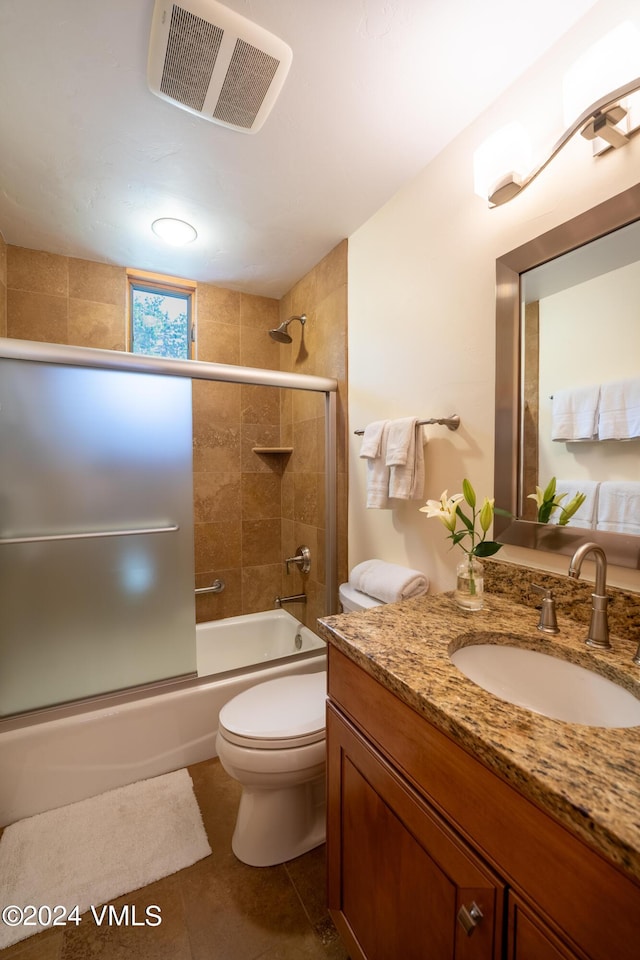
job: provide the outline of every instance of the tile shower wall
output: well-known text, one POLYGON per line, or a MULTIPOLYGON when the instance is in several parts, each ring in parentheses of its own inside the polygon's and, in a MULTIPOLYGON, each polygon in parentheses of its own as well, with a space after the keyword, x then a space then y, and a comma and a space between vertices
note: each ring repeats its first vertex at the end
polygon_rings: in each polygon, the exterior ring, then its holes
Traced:
MULTIPOLYGON (((279 345, 281 369, 305 374, 333 376, 338 380, 337 413, 337 539, 338 543, 337 584, 347 579, 347 459, 346 455, 347 403, 347 240, 337 246, 293 287, 280 301, 280 320, 305 313, 308 318, 304 328, 295 321, 289 329, 293 339, 292 345, 279 345)), ((293 445, 293 453, 283 465, 283 489, 282 540, 287 556, 292 556, 299 544, 310 546, 313 560, 310 573, 304 577, 295 569, 285 579, 285 591, 292 594, 303 588, 308 598, 306 613, 295 606, 292 611, 311 626, 323 612, 325 584, 324 557, 324 418, 323 399, 315 394, 288 391, 282 398, 282 441, 293 445)))
MULTIPOLYGON (((205 586, 218 576, 226 582, 224 593, 197 597, 198 621, 272 608, 276 594, 298 592, 302 585, 285 575, 283 559, 294 552, 298 542, 310 542, 315 564, 303 587, 311 599, 306 610, 295 611, 310 624, 323 612, 323 548, 323 401, 311 393, 295 398, 292 392, 257 386, 195 381, 193 387, 194 453, 194 522, 196 586, 205 586), (253 447, 286 443, 296 434, 297 450, 290 456, 254 454, 253 447)), ((206 284, 197 285, 197 356, 200 360, 274 369, 280 368, 337 377, 344 393, 346 360, 335 345, 346 346, 346 240, 295 286, 282 302, 206 284), (267 335, 286 313, 293 299, 305 298, 308 317, 307 359, 289 356, 267 335), (318 341, 317 322, 326 327, 318 341)), ((0 336, 124 351, 126 345, 126 312, 127 280, 124 268, 5 245, 0 237, 0 336)), ((346 538, 346 489, 343 452, 339 453, 342 499, 340 529, 346 538)), ((339 553, 346 558, 346 540, 339 553)))

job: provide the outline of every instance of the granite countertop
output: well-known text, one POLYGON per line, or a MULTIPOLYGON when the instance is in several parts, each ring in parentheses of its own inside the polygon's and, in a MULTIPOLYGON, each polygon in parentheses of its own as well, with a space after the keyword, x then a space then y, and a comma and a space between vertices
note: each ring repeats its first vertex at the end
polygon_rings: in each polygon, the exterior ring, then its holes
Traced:
POLYGON ((626 729, 594 727, 553 720, 503 701, 472 682, 453 665, 448 654, 470 642, 497 642, 514 644, 514 634, 523 646, 562 657, 591 668, 620 683, 640 698, 640 668, 631 662, 638 643, 612 634, 613 651, 599 652, 585 645, 586 626, 558 613, 559 635, 549 636, 537 631, 538 613, 534 607, 487 593, 482 611, 466 612, 456 606, 451 593, 417 598, 364 611, 325 617, 318 621, 320 634, 418 713, 449 736, 523 794, 636 879, 640 879, 640 726, 626 729))

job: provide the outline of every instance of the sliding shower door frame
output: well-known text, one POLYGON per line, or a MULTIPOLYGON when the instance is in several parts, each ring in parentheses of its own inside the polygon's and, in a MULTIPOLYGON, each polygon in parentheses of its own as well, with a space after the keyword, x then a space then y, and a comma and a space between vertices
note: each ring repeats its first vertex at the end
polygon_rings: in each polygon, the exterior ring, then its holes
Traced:
POLYGON ((0 338, 0 358, 179 377, 191 379, 254 385, 323 393, 325 409, 325 611, 328 616, 337 610, 337 525, 336 521, 337 503, 337 379, 282 371, 193 360, 181 360, 141 356, 114 351, 6 338, 0 338))

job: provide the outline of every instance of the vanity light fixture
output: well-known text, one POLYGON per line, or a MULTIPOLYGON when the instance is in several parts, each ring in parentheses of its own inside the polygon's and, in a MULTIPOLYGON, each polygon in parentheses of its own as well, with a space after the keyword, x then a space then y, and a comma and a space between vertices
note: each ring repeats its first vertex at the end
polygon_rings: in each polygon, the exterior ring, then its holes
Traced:
POLYGON ((488 197, 490 208, 504 204, 520 193, 542 172, 559 152, 578 131, 589 141, 600 137, 610 147, 617 148, 627 144, 631 135, 636 132, 640 127, 625 131, 618 126, 627 115, 627 109, 621 105, 620 101, 640 90, 640 76, 632 81, 614 90, 589 106, 563 134, 555 144, 548 155, 532 171, 522 178, 516 174, 510 173, 493 186, 488 197))
MULTIPOLYGON (((490 208, 504 204, 520 193, 538 176, 577 132, 592 143, 593 155, 597 156, 612 148, 618 148, 627 144, 631 135, 640 128, 640 78, 637 74, 640 36, 635 25, 628 21, 620 24, 591 46, 567 72, 563 84, 564 114, 567 128, 543 160, 523 175, 523 164, 517 165, 507 155, 513 144, 502 154, 501 168, 510 172, 486 188, 483 195, 488 197, 490 208), (593 101, 571 122, 587 99, 593 101)), ((477 168, 484 156, 483 152, 490 141, 486 141, 473 157, 476 171, 476 192, 480 193, 477 168)), ((492 160, 492 168, 496 176, 496 160, 492 160)))
POLYGON ((151 230, 160 238, 171 245, 178 246, 182 246, 195 240, 197 236, 197 232, 191 224, 176 218, 158 218, 151 225, 151 230))

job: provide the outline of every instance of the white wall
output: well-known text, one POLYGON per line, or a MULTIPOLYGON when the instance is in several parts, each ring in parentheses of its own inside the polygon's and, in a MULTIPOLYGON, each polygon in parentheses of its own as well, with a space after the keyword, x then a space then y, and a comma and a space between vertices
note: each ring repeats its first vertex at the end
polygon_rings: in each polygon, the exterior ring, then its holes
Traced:
MULTIPOLYGON (((563 73, 591 43, 626 18, 640 26, 640 11, 636 0, 602 0, 550 53, 352 236, 349 242, 349 416, 350 422, 349 565, 377 556, 424 570, 431 578, 433 591, 452 588, 459 548, 451 551, 443 524, 418 512, 419 502, 407 503, 394 510, 367 510, 365 506, 366 469, 358 454, 360 441, 352 432, 373 420, 412 415, 428 417, 459 413, 462 424, 457 434, 438 426, 427 427, 425 498, 439 498, 441 491, 460 492, 463 477, 469 477, 480 496, 492 496, 494 437, 495 259, 499 256, 638 182, 640 166, 640 136, 623 149, 593 160, 589 145, 578 135, 522 195, 494 210, 473 193, 473 152, 488 136, 507 122, 519 118, 531 132, 538 150, 554 142, 563 129, 561 94, 563 73)), ((497 556, 565 572, 569 561, 566 557, 505 547, 497 556)), ((612 568, 609 582, 640 590, 640 572, 612 568)))

